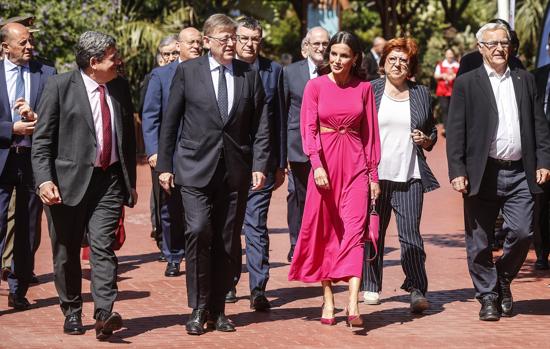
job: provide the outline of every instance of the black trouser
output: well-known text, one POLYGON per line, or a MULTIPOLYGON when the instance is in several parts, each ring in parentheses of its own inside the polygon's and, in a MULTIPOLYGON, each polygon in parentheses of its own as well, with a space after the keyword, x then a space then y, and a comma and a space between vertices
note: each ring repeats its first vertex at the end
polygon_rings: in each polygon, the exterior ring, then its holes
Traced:
POLYGON ((476 290, 476 298, 481 298, 487 296, 498 297, 498 278, 504 278, 510 281, 516 276, 526 258, 533 233, 532 232, 534 208, 534 200, 529 188, 521 160, 508 164, 499 164, 496 160, 488 159, 478 195, 464 198, 464 212, 468 266, 473 283, 476 290), (496 218, 500 209, 502 212, 507 234, 504 242, 503 253, 495 263, 493 263, 493 255, 490 243, 490 237, 493 233, 496 218))
POLYGON ((290 162, 291 174, 292 178, 289 178, 289 183, 292 179, 293 186, 289 190, 287 198, 287 220, 289 228, 290 242, 291 246, 295 246, 296 244, 301 226, 305 203, 309 173, 311 169, 311 166, 309 162, 290 162))
POLYGON ((76 206, 58 205, 46 206, 45 210, 48 218, 50 237, 52 245, 54 269, 54 282, 59 295, 61 308, 65 316, 82 312, 81 282, 82 274, 80 262, 80 251, 84 232, 87 231, 90 250, 91 276, 91 290, 94 301, 94 319, 99 310, 111 312, 117 293, 117 258, 111 246, 115 238, 115 234, 121 214, 124 199, 123 180, 120 164, 116 162, 104 171, 100 168, 95 168, 87 190, 82 201, 76 206))
POLYGON ((186 278, 188 301, 189 307, 193 309, 208 309, 212 315, 224 312, 225 306, 225 295, 234 286, 234 277, 240 270, 242 259, 240 235, 245 213, 248 190, 248 184, 237 190, 231 189, 228 184, 226 167, 222 158, 217 164, 217 168, 209 184, 203 188, 182 186, 181 191, 185 215, 186 229, 185 233, 186 257, 186 278))
POLYGON ((548 258, 550 253, 550 188, 546 186, 543 194, 538 195, 536 199, 537 203, 536 208, 536 218, 535 231, 535 237, 534 242, 537 259, 537 261, 544 262, 548 262, 548 258))
POLYGON ((386 231, 393 211, 396 219, 398 236, 401 247, 401 263, 405 276, 405 280, 401 288, 409 292, 416 288, 425 294, 428 286, 425 264, 426 255, 424 249, 423 240, 420 233, 420 225, 423 203, 423 187, 420 179, 412 179, 405 183, 381 180, 380 185, 382 193, 377 203, 377 210, 380 216, 379 240, 377 244, 378 254, 374 257, 374 248, 369 248, 370 255, 365 252, 364 269, 364 278, 362 287, 363 291, 380 292, 382 289, 383 261, 386 231), (367 260, 375 257, 371 262, 367 260))
POLYGON ((450 100, 450 96, 437 96, 438 100, 441 111, 441 120, 445 128, 449 108, 450 100))

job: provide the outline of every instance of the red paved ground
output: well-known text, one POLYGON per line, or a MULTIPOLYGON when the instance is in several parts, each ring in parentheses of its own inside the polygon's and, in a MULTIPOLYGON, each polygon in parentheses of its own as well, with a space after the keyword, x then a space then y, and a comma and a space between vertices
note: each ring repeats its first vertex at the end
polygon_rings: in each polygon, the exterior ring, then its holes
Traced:
POLYGON ((27 312, 14 312, 7 308, 6 284, 0 285, 0 310, 0 348, 61 347, 113 347, 116 342, 128 347, 234 348, 315 347, 339 348, 450 347, 548 348, 550 344, 550 305, 549 272, 533 272, 534 252, 530 253, 519 278, 513 284, 516 316, 493 323, 480 322, 476 317, 480 306, 473 298, 474 293, 467 270, 464 249, 461 199, 448 185, 444 152, 444 139, 430 155, 429 162, 442 184, 442 188, 426 196, 422 228, 427 252, 427 266, 430 284, 428 297, 433 307, 423 316, 412 316, 408 309, 408 296, 399 288, 403 278, 394 223, 389 230, 382 306, 360 306, 366 322, 366 328, 351 330, 345 326, 343 308, 346 303, 345 286, 338 286, 336 298, 339 320, 337 326, 331 327, 319 325, 321 299, 319 286, 287 282, 288 265, 285 260, 289 245, 286 224, 285 188, 275 192, 270 213, 272 271, 267 294, 274 307, 269 314, 252 313, 248 306, 248 277, 244 274, 238 287, 239 303, 226 306, 228 315, 238 326, 238 332, 227 334, 211 332, 199 337, 187 336, 183 326, 190 311, 186 305, 185 277, 165 278, 163 274, 165 265, 156 261, 157 249, 149 237, 149 214, 148 210, 149 172, 146 166, 139 167, 139 191, 141 198, 138 207, 127 211, 126 227, 128 239, 120 254, 120 295, 114 309, 123 315, 125 327, 111 338, 111 343, 98 343, 94 337, 91 300, 88 281, 84 280, 84 323, 89 330, 84 336, 66 336, 61 331, 63 320, 52 279, 52 266, 49 240, 46 233, 37 256, 36 268, 41 284, 31 288, 27 296, 34 306, 27 312))

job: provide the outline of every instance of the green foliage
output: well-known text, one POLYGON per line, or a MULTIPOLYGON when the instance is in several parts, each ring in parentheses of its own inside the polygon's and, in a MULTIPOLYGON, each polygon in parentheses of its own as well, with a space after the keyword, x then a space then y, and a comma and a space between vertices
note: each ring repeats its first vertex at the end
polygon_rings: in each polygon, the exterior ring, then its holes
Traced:
POLYGON ((531 70, 531 69, 535 68, 536 57, 540 32, 544 13, 546 0, 523 0, 518 2, 517 7, 518 9, 516 13, 515 29, 518 35, 520 42, 520 58, 522 58, 527 69, 531 70))
POLYGON ((262 24, 264 27, 264 35, 265 39, 263 43, 263 52, 272 58, 276 59, 281 56, 282 53, 291 53, 294 58, 301 59, 300 47, 301 43, 300 28, 300 23, 292 7, 288 7, 281 18, 275 18, 272 23, 266 21, 262 24))
POLYGON ((351 5, 349 10, 343 11, 341 18, 341 30, 344 30, 352 32, 357 35, 364 45, 365 49, 369 47, 375 37, 382 35, 382 30, 380 24, 380 18, 377 12, 375 12, 373 8, 369 8, 366 2, 360 1, 353 1, 349 4, 351 5))

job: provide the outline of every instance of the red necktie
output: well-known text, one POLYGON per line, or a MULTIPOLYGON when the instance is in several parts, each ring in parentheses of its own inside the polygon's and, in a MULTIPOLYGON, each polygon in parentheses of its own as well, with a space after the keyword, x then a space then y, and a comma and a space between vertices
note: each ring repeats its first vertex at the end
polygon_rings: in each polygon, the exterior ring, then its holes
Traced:
POLYGON ((109 166, 111 161, 112 137, 111 116, 105 93, 105 85, 99 85, 100 99, 100 104, 102 117, 102 121, 103 141, 102 150, 100 156, 100 165, 104 171, 109 166))

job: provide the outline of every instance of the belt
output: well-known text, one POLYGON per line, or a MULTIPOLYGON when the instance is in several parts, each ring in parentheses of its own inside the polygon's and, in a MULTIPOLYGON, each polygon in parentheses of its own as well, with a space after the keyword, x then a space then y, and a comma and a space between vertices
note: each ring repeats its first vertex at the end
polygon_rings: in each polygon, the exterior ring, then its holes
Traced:
POLYGON ((324 126, 320 126, 320 133, 326 133, 337 132, 341 134, 344 134, 349 132, 352 133, 358 134, 359 132, 358 130, 350 127, 341 126, 336 129, 337 128, 333 128, 324 126))
POLYGON ((21 146, 13 146, 8 150, 12 153, 19 154, 26 154, 31 152, 31 147, 21 146))
POLYGON ((499 167, 506 168, 518 167, 523 165, 522 160, 507 160, 497 159, 489 157, 488 161, 499 167))

